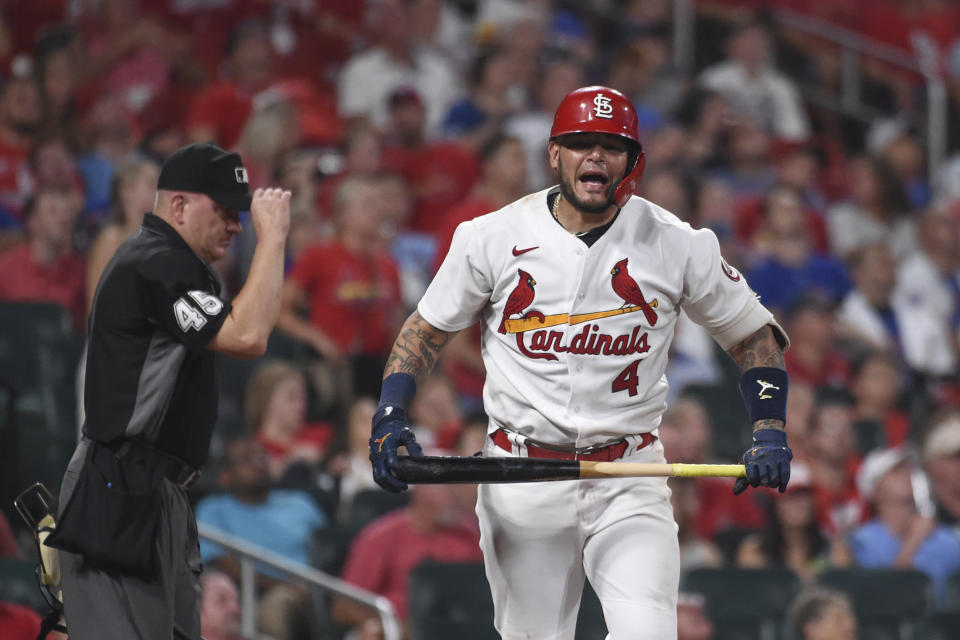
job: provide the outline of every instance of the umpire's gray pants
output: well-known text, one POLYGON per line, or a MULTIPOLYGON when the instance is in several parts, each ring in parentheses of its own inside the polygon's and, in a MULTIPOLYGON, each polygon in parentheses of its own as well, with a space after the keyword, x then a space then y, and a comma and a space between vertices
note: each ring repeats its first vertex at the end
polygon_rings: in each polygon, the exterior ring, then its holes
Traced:
MULTIPOLYGON (((156 543, 158 574, 151 580, 97 569, 86 564, 81 556, 60 550, 64 613, 70 640, 200 640, 199 577, 202 570, 195 519, 184 489, 165 480, 162 490, 160 524, 156 543)), ((69 464, 62 483, 59 502, 61 510, 66 504, 76 483, 79 471, 85 460, 89 440, 82 438, 69 464)))

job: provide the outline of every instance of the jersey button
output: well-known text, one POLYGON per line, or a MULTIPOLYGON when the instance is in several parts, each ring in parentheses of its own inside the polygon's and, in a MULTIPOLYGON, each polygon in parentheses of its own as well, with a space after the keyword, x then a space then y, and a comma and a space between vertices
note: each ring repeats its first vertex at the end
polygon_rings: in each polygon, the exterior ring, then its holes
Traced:
POLYGON ((578 405, 576 406, 574 406, 573 409, 574 413, 580 413, 580 406, 578 405))

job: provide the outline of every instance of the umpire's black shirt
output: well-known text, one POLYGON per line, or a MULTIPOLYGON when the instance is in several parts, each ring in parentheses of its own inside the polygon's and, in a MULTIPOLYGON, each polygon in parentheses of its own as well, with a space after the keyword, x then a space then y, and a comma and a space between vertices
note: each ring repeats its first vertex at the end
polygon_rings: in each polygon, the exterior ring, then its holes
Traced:
POLYGON ((86 419, 83 430, 88 437, 103 443, 113 443, 134 436, 198 469, 206 460, 217 411, 218 394, 214 353, 205 347, 216 334, 231 309, 229 304, 219 298, 220 285, 216 276, 167 222, 148 212, 138 233, 123 244, 106 268, 97 289, 90 321, 84 400, 86 419))

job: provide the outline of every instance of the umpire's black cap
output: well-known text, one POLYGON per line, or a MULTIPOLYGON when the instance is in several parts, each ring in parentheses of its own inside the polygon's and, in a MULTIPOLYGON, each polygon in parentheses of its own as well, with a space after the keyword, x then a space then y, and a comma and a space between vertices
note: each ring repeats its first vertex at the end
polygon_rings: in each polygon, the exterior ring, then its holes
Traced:
POLYGON ((223 206, 236 211, 249 211, 252 197, 250 193, 247 173, 239 154, 227 151, 212 143, 193 143, 177 150, 168 157, 162 166, 157 185, 158 190, 180 191, 204 194, 223 206))

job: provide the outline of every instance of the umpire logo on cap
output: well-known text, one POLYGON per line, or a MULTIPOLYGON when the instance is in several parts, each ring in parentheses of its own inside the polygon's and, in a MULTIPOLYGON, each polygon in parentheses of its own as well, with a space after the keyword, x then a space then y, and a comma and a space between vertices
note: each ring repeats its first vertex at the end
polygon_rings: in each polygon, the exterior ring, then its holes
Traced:
POLYGON ((169 156, 162 167, 158 181, 157 188, 161 190, 190 192, 204 194, 222 206, 235 211, 249 211, 252 199, 249 189, 247 170, 243 166, 240 155, 227 151, 212 143, 195 143, 178 149, 169 156))

